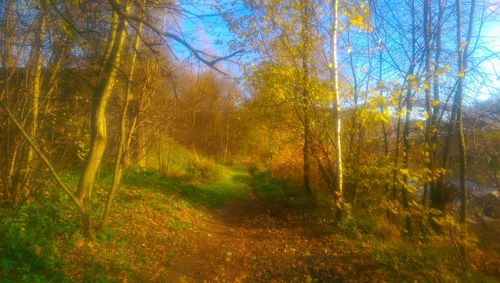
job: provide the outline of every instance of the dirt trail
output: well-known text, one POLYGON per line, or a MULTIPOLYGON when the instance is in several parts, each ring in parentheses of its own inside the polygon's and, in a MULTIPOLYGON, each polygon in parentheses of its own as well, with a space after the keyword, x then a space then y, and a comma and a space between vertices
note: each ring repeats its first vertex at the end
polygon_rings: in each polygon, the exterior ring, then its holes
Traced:
POLYGON ((254 282, 259 281, 282 280, 288 282, 306 282, 313 278, 318 278, 330 282, 335 281, 344 282, 346 272, 350 272, 357 263, 349 263, 351 257, 335 251, 333 244, 336 236, 322 231, 311 221, 310 216, 299 210, 277 206, 256 197, 253 191, 252 198, 231 200, 223 207, 211 215, 200 229, 193 231, 192 245, 186 250, 184 255, 179 255, 169 269, 172 273, 168 275, 168 282, 197 282, 201 281, 218 282, 254 282), (339 260, 343 261, 342 265, 337 264, 339 260))
POLYGON ((170 278, 172 282, 187 282, 209 280, 219 281, 245 279, 247 277, 241 267, 246 265, 257 259, 257 254, 252 253, 256 245, 255 236, 262 233, 264 226, 273 226, 274 221, 271 215, 270 205, 257 198, 253 188, 249 185, 250 199, 232 199, 208 218, 198 230, 193 231, 194 236, 191 248, 184 255, 180 255, 171 268, 172 273, 170 278))

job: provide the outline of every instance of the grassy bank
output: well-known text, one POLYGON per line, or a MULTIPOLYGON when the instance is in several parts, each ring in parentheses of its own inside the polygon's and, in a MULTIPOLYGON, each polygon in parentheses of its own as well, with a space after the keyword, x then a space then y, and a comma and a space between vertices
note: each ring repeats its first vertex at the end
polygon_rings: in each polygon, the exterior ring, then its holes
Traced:
MULTIPOLYGON (((122 188, 117 195, 111 216, 111 223, 98 232, 95 241, 87 241, 80 236, 78 217, 69 200, 49 183, 41 188, 34 198, 17 209, 4 209, 0 230, 2 238, 0 250, 0 282, 40 282, 53 281, 62 282, 70 280, 97 281, 119 280, 124 278, 140 280, 146 278, 154 278, 155 274, 166 268, 170 260, 187 245, 187 235, 193 226, 198 225, 204 214, 223 205, 228 199, 249 197, 247 187, 249 175, 243 168, 230 168, 216 163, 216 171, 210 171, 210 181, 199 175, 159 176, 157 172, 152 170, 129 170, 124 177, 122 188)), ((111 184, 112 175, 109 167, 101 171, 95 187, 93 221, 97 223, 103 210, 102 204, 111 184)), ((71 187, 76 187, 79 177, 78 172, 70 171, 63 174, 65 182, 71 187)))

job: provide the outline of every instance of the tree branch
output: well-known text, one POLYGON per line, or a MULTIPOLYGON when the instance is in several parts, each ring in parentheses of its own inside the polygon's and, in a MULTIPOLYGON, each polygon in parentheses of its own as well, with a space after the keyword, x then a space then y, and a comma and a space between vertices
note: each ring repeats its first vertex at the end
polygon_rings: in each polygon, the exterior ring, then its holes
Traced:
POLYGON ((5 104, 4 102, 0 102, 0 106, 4 109, 6 113, 9 118, 14 124, 28 143, 39 156, 46 165, 51 173, 58 184, 62 189, 70 198, 75 204, 81 213, 86 213, 86 210, 82 204, 71 191, 63 182, 59 176, 49 160, 41 150, 30 137, 23 128, 19 121, 15 118, 13 114, 5 104))
POLYGON ((108 0, 113 10, 117 12, 119 16, 125 19, 130 23, 130 20, 133 20, 137 22, 142 23, 158 35, 163 38, 167 37, 172 39, 179 43, 189 50, 193 54, 195 58, 209 67, 225 75, 227 75, 226 73, 216 67, 215 64, 221 61, 223 61, 235 56, 243 52, 245 50, 238 50, 228 55, 220 57, 216 57, 211 60, 206 58, 206 53, 194 47, 185 40, 178 35, 174 34, 170 32, 164 32, 151 23, 144 19, 138 17, 134 15, 130 15, 126 13, 124 13, 120 6, 113 0, 108 0))

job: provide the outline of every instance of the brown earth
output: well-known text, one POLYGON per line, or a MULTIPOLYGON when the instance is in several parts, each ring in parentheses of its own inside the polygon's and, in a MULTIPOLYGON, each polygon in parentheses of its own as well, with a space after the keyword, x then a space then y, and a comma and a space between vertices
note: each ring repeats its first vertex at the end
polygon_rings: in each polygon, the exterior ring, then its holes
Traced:
POLYGON ((240 199, 231 201, 218 211, 205 220, 200 229, 193 231, 192 245, 183 255, 179 255, 170 267, 170 271, 165 278, 169 282, 194 282, 205 281, 228 282, 254 282, 258 281, 289 282, 307 282, 316 277, 328 282, 367 281, 376 282, 378 278, 384 278, 384 271, 378 271, 376 267, 360 260, 362 252, 336 248, 334 243, 345 241, 336 235, 323 231, 309 219, 310 215, 306 212, 300 213, 296 209, 281 207, 253 197, 252 199, 240 199))

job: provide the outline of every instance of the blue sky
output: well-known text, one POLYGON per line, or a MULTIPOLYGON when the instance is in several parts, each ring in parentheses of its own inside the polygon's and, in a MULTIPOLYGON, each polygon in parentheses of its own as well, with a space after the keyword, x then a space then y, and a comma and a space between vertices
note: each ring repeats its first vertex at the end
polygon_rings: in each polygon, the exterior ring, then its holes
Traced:
MULTIPOLYGON (((179 20, 179 28, 182 29, 182 33, 191 44, 208 53, 215 56, 222 56, 231 53, 230 45, 236 38, 228 28, 224 20, 217 12, 214 5, 230 5, 232 1, 218 1, 212 0, 198 1, 180 0, 179 2, 181 7, 184 11, 184 17, 179 20)), ((481 36, 475 56, 479 57, 488 56, 491 58, 479 64, 484 74, 473 78, 474 89, 478 91, 478 97, 483 99, 495 97, 499 100, 500 83, 500 0, 487 0, 486 4, 488 8, 485 12, 486 18, 486 22, 482 28, 481 36)), ((240 64, 250 64, 248 56, 241 58, 235 58, 234 62, 223 62, 218 65, 219 68, 236 77, 241 76, 241 71, 240 64)), ((173 48, 178 58, 201 69, 206 68, 193 59, 189 51, 179 44, 174 44, 173 48)), ((479 17, 482 11, 477 11, 475 16, 479 17)))
MULTIPOLYGON (((181 0, 179 2, 184 12, 181 25, 182 33, 191 45, 213 56, 223 56, 235 51, 230 48, 231 42, 236 39, 234 35, 229 29, 225 21, 217 11, 214 5, 220 5, 211 1, 185 1, 181 0)), ((179 44, 174 44, 174 49, 177 53, 178 57, 189 62, 202 69, 207 68, 192 58, 189 51, 183 46, 179 44)), ((239 66, 240 60, 236 59, 233 62, 229 61, 218 63, 217 67, 224 71, 234 76, 240 76, 239 66)))

